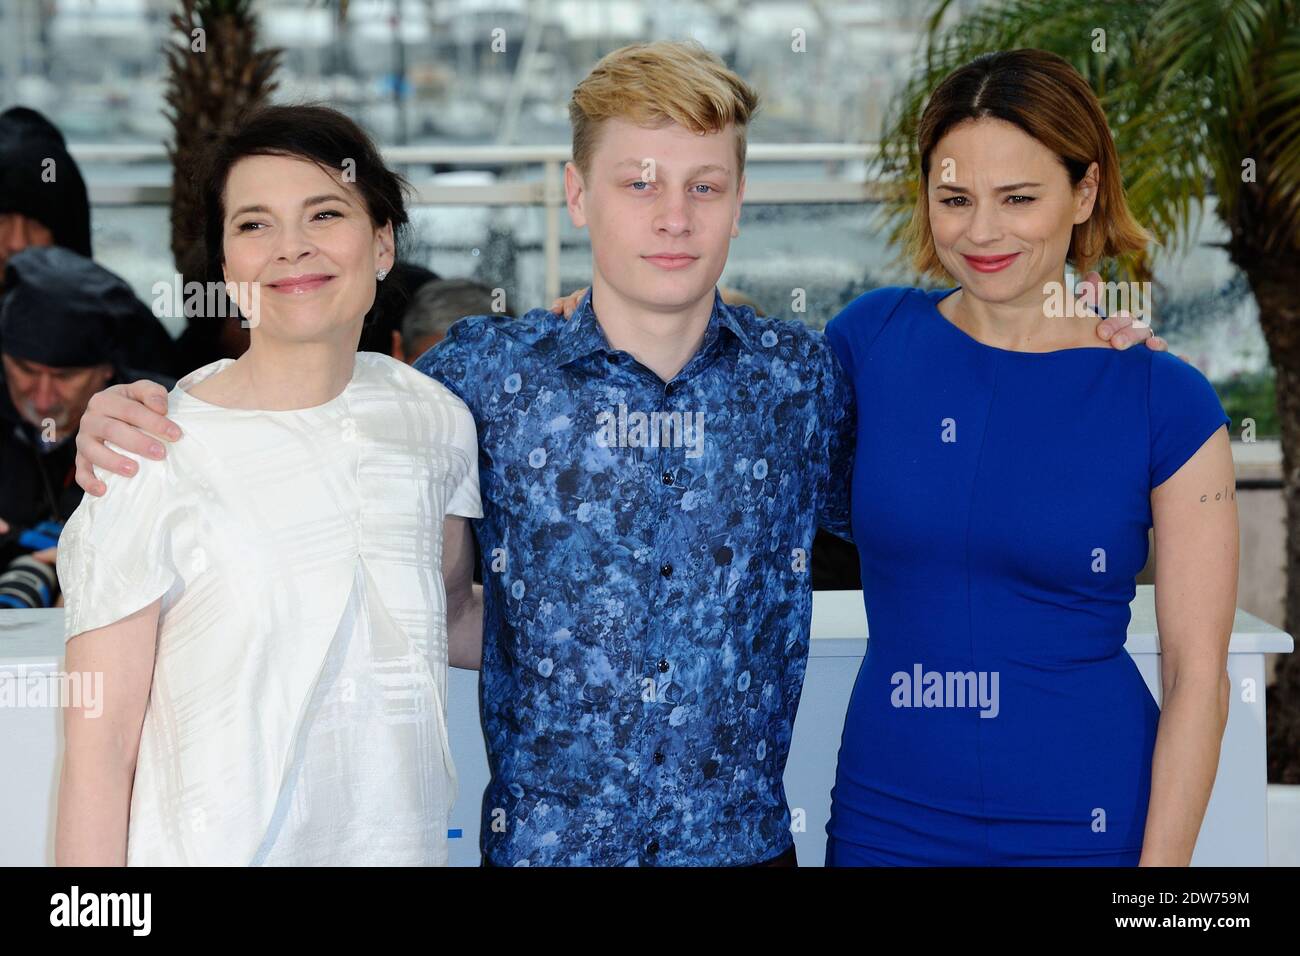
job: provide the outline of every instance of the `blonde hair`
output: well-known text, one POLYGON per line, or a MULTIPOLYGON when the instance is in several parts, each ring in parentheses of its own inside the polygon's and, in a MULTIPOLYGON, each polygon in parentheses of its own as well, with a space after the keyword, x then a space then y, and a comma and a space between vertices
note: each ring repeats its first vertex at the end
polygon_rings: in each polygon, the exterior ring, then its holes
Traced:
POLYGON ((602 123, 614 117, 643 127, 654 128, 676 123, 698 134, 715 133, 734 123, 737 135, 738 177, 744 171, 747 125, 758 107, 758 93, 705 47, 694 41, 660 41, 625 46, 604 56, 574 90, 568 106, 572 129, 572 160, 584 176, 588 174, 602 123))
POLYGON ((984 54, 949 74, 932 93, 918 125, 917 147, 922 169, 916 204, 906 232, 906 244, 914 266, 921 274, 950 279, 935 250, 929 218, 928 183, 931 154, 938 142, 956 125, 990 116, 1011 123, 1056 153, 1065 167, 1072 186, 1077 186, 1092 162, 1098 163, 1099 186, 1091 216, 1074 226, 1066 257, 1081 274, 1101 259, 1142 252, 1152 238, 1130 213, 1123 189, 1119 159, 1101 104, 1087 82, 1067 61, 1053 53, 1033 48, 984 54))

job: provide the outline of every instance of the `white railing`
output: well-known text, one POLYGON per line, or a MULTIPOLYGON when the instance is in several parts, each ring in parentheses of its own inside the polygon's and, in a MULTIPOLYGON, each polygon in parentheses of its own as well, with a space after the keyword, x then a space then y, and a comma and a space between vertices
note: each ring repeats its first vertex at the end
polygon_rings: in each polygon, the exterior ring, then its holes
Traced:
MULTIPOLYGON (((545 219, 544 240, 546 297, 555 299, 560 293, 561 214, 565 205, 563 168, 570 155, 569 146, 487 146, 391 146, 382 150, 385 160, 395 166, 439 164, 455 167, 523 167, 540 169, 540 178, 478 184, 470 183, 445 184, 432 179, 412 179, 415 204, 437 206, 542 207, 545 219)), ((839 164, 850 172, 834 178, 828 174, 813 180, 774 180, 750 177, 746 187, 745 202, 757 204, 809 203, 872 203, 885 196, 886 186, 870 178, 870 163, 878 154, 877 144, 751 144, 746 164, 797 163, 839 164)), ((170 186, 153 174, 138 181, 99 182, 88 185, 92 206, 164 206, 170 201, 170 186)), ((70 146, 70 151, 84 170, 100 164, 124 165, 167 162, 166 149, 160 145, 97 145, 70 146)))

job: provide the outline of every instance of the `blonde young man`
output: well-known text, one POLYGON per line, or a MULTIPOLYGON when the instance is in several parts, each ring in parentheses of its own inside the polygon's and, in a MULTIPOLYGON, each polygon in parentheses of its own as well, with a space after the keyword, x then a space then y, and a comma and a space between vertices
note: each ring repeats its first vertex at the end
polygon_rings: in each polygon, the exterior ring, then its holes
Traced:
MULTIPOLYGON (((752 309, 724 305, 716 287, 740 221, 747 125, 759 102, 753 89, 696 43, 663 42, 622 48, 603 58, 572 94, 573 160, 565 169, 570 217, 591 232, 593 284, 569 320, 539 308, 518 319, 483 315, 464 319, 414 365, 455 391, 472 411, 478 429, 483 519, 475 527, 483 557, 484 617, 481 699, 491 779, 482 804, 481 845, 484 865, 795 865, 790 819, 782 781, 808 653, 812 596, 808 557, 817 526, 848 536, 846 486, 855 428, 848 382, 822 337, 798 321, 756 317, 752 309)), ((164 435, 162 418, 118 397, 116 414, 164 435)), ((117 463, 96 440, 81 442, 89 460, 110 468, 117 463)), ((90 424, 102 430, 114 406, 105 403, 90 424)))

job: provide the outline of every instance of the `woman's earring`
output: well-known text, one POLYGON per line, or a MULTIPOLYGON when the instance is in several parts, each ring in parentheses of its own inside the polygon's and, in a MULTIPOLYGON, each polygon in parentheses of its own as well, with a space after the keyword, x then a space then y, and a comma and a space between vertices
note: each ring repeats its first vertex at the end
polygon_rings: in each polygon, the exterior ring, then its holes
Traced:
POLYGON ((383 281, 386 277, 388 273, 388 269, 381 269, 376 273, 376 277, 378 281, 383 281))

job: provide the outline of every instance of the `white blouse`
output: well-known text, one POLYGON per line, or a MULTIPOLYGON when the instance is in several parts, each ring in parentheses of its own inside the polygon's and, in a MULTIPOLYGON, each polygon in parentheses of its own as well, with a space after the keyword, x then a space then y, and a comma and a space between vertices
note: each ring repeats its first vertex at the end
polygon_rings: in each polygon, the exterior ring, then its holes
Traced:
POLYGON ((349 386, 326 404, 292 411, 235 410, 201 401, 186 390, 234 361, 221 359, 183 377, 169 394, 169 415, 183 432, 160 462, 110 447, 140 463, 134 478, 96 471, 108 488, 103 498, 86 494, 60 536, 57 573, 65 596, 65 638, 116 622, 162 597, 154 672, 136 766, 127 847, 127 865, 446 865, 448 817, 458 789, 446 731, 447 629, 441 563, 444 516, 480 517, 476 433, 470 411, 448 388, 386 355, 359 351, 349 386))

